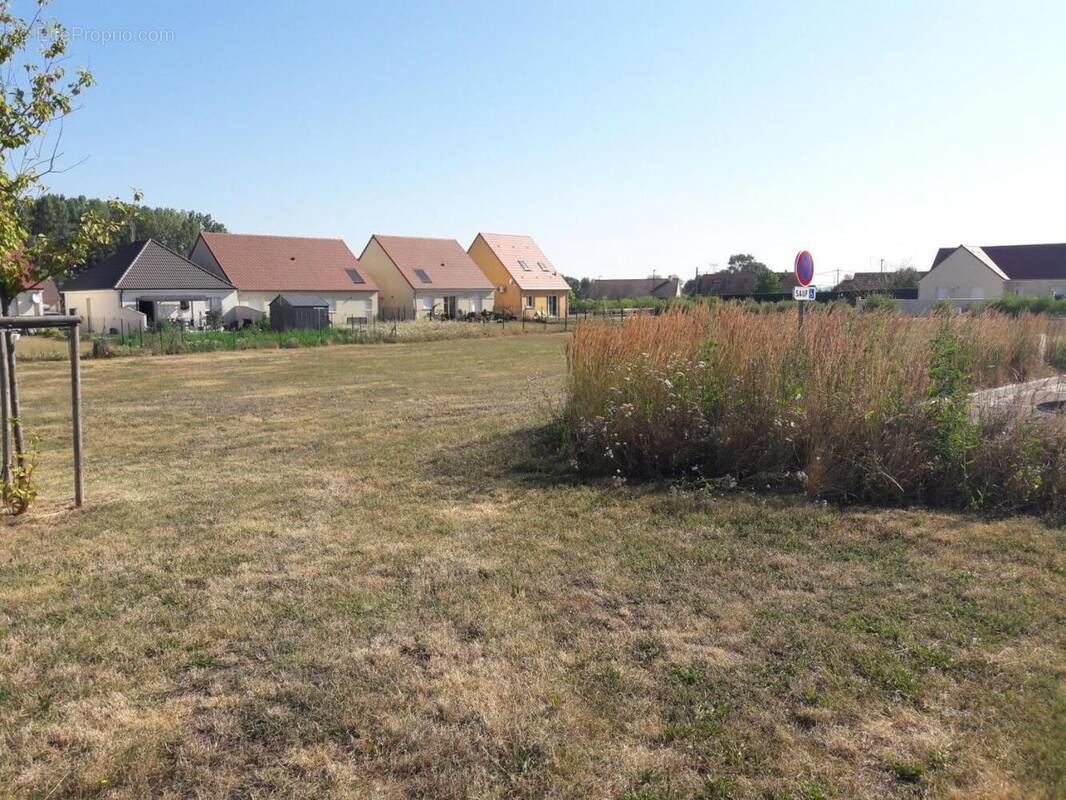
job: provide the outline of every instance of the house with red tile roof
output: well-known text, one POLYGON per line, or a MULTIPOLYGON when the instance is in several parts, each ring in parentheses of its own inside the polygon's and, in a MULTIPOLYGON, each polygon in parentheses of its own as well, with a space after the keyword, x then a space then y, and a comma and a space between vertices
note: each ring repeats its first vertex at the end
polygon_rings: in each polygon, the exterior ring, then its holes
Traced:
POLYGON ((373 235, 358 260, 378 286, 382 316, 386 319, 419 319, 429 317, 456 318, 493 311, 496 288, 456 240, 435 238, 373 235))
POLYGON ((529 235, 478 233, 468 250, 468 254, 495 287, 495 311, 525 316, 554 317, 567 315, 570 285, 529 235))
POLYGON ((925 273, 912 270, 893 270, 886 272, 856 272, 848 275, 834 287, 833 291, 850 293, 861 295, 889 292, 901 289, 912 289, 916 287, 911 282, 919 282, 925 273))
POLYGON ((24 280, 23 284, 24 290, 15 297, 11 305, 10 312, 11 316, 39 316, 49 313, 60 311, 62 303, 59 291, 55 283, 51 280, 36 282, 24 280))
POLYGON ((202 232, 189 256, 193 262, 224 275, 237 290, 237 303, 223 316, 226 323, 252 321, 269 315, 270 303, 280 294, 306 294, 324 299, 328 303, 331 323, 338 327, 376 318, 378 313, 378 287, 342 239, 325 238, 202 232))
MULTIPOLYGON (((748 297, 756 295, 757 273, 748 271, 738 271, 722 270, 697 276, 692 294, 725 297, 748 297)), ((773 272, 780 286, 776 293, 791 293, 793 288, 799 284, 793 271, 773 272)))

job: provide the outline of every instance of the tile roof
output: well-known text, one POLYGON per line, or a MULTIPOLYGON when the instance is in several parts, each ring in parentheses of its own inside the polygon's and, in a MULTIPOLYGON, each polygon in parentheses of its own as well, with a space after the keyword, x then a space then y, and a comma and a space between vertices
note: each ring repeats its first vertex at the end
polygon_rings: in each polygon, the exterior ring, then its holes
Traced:
POLYGON ((782 288, 782 292, 787 293, 791 293, 793 288, 800 285, 798 278, 796 277, 795 270, 788 271, 775 273, 778 277, 782 288))
POLYGON ((589 299, 599 300, 604 299, 632 299, 646 297, 653 297, 663 299, 675 298, 678 294, 679 278, 649 278, 647 279, 598 279, 592 281, 588 294, 589 299))
POLYGON ((377 242, 414 289, 469 289, 489 291, 495 288, 485 275, 456 240, 418 237, 384 236, 375 234, 371 240, 377 242), (427 283, 417 272, 421 272, 430 279, 427 283))
MULTIPOLYGON (((849 278, 845 278, 835 287, 833 291, 850 292, 873 292, 893 290, 900 287, 896 284, 897 276, 896 272, 856 272, 849 278)), ((916 280, 920 280, 926 273, 916 271, 915 276, 916 280)))
POLYGON ((147 290, 166 289, 182 290, 187 289, 216 290, 233 289, 232 283, 153 240, 138 240, 122 247, 111 256, 98 264, 88 268, 64 284, 63 292, 111 289, 147 290))
MULTIPOLYGON (((700 276, 697 284, 696 293, 702 295, 733 296, 754 295, 757 279, 757 272, 738 272, 723 270, 718 272, 708 273, 700 276)), ((781 286, 780 293, 791 293, 792 289, 799 284, 794 271, 774 272, 781 286)))
POLYGON ((48 279, 43 281, 35 282, 28 280, 23 280, 23 286, 26 291, 41 291, 43 305, 47 307, 58 308, 61 303, 61 296, 58 288, 54 280, 48 279))
POLYGON ((358 260, 342 239, 202 232, 201 238, 228 278, 239 291, 377 291, 378 287, 360 266, 358 260), (347 270, 355 270, 364 282, 356 283, 347 270))
MULTIPOLYGON (((1011 280, 1049 280, 1066 279, 1066 243, 968 247, 966 248, 982 261, 987 258, 994 270, 1001 273, 1011 280)), ((938 249, 931 268, 935 268, 959 248, 947 247, 938 249)))
POLYGON ((696 293, 702 295, 746 295, 753 294, 756 280, 756 274, 752 272, 733 272, 725 270, 719 272, 707 273, 699 276, 696 288, 696 293))
POLYGON ((542 290, 554 290, 569 291, 570 286, 529 235, 479 233, 475 239, 481 238, 504 266, 520 289, 525 291, 542 290), (523 269, 521 262, 528 267, 523 269))

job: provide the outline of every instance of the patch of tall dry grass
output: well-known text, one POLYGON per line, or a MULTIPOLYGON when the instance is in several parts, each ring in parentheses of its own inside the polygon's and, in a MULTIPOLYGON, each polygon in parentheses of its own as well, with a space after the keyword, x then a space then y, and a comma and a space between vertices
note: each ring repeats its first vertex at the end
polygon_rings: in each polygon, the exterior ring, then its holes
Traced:
POLYGON ((795 313, 755 314, 732 304, 633 318, 620 325, 586 324, 578 328, 568 350, 568 391, 562 420, 568 442, 583 470, 643 478, 695 474, 708 477, 794 476, 813 496, 855 500, 1028 508, 1057 508, 1063 488, 1057 462, 1066 434, 1062 420, 1013 413, 979 419, 970 408, 970 391, 1047 375, 1039 344, 1047 322, 1035 315, 908 318, 895 313, 855 314, 839 308, 809 313, 801 329, 795 313))

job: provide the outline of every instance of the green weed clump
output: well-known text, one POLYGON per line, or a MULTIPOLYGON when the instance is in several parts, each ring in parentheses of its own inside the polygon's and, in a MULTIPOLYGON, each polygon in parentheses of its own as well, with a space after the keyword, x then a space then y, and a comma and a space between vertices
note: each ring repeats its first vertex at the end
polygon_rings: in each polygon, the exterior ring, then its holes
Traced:
POLYGON ((1066 423, 1061 416, 1035 417, 1020 407, 990 413, 973 407, 972 391, 1047 375, 1040 343, 1047 321, 1028 313, 1015 317, 992 313, 951 317, 911 318, 884 312, 853 314, 831 308, 814 310, 799 329, 796 313, 752 314, 734 303, 656 316, 637 316, 619 325, 587 324, 579 326, 569 347, 567 392, 560 418, 565 441, 581 468, 588 473, 643 478, 689 476, 707 479, 729 477, 738 481, 789 482, 820 498, 883 503, 926 503, 939 506, 1060 510, 1066 488, 1061 456, 1066 455, 1066 423))
POLYGON ((1066 337, 1060 337, 1049 338, 1046 351, 1046 359, 1049 365, 1060 371, 1066 372, 1066 337))

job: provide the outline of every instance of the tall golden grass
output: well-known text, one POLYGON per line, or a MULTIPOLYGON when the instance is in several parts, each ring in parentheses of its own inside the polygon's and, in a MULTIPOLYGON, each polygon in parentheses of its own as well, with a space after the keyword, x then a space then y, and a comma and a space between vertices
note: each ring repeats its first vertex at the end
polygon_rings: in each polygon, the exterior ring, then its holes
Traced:
POLYGON ((568 350, 568 390, 561 420, 569 445, 583 470, 637 477, 677 476, 790 477, 815 496, 883 502, 924 502, 1019 508, 1058 506, 1058 457, 1066 439, 1061 421, 1014 413, 981 418, 970 409, 969 392, 1050 374, 1039 345, 1047 320, 1030 314, 913 318, 893 313, 857 314, 838 307, 810 313, 800 328, 796 313, 762 314, 727 304, 629 319, 620 325, 581 324, 568 350))

